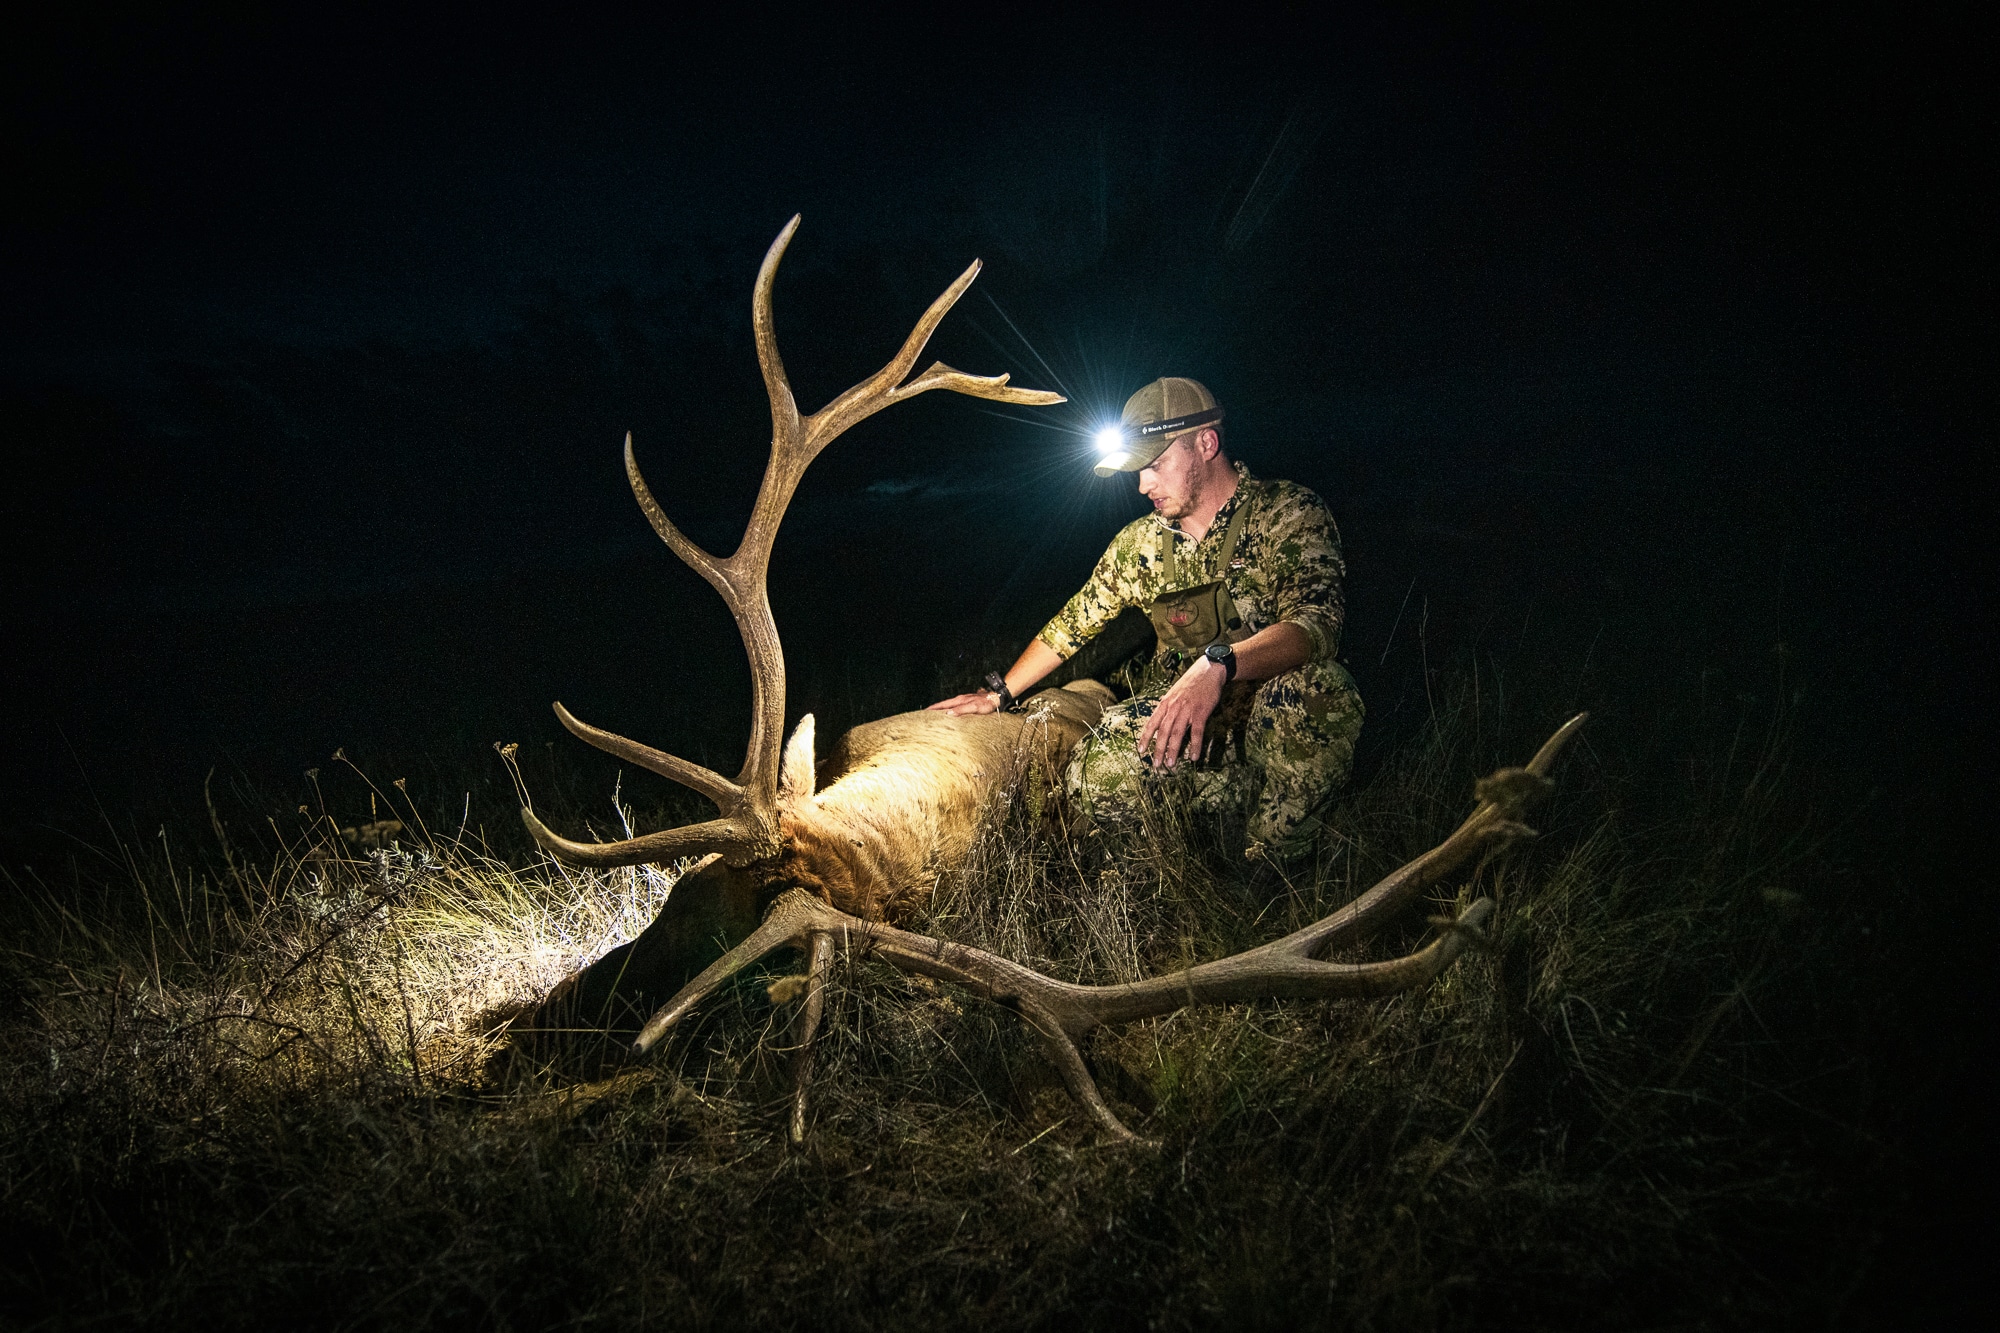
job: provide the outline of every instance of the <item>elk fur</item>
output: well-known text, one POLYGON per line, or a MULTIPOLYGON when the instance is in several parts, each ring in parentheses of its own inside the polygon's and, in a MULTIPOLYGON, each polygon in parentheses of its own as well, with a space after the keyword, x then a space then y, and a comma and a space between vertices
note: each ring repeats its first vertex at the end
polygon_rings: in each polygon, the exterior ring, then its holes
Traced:
POLYGON ((1080 682, 1036 697, 1022 713, 954 717, 927 711, 902 714, 854 728, 841 737, 823 766, 832 782, 805 803, 779 801, 786 846, 773 878, 804 889, 842 911, 870 920, 891 920, 922 904, 939 875, 955 872, 971 847, 981 813, 996 790, 1024 780, 1046 784, 1113 696, 1097 682, 1080 682))

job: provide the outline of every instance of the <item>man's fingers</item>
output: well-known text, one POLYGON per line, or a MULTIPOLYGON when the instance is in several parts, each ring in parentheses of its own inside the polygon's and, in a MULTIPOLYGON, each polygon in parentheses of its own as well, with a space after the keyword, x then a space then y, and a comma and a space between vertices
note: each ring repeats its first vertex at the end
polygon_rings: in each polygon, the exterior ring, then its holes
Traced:
POLYGON ((1168 769, 1173 768, 1181 757, 1182 745, 1186 724, 1178 714, 1178 710, 1174 710, 1174 714, 1163 724, 1156 743, 1155 762, 1168 769))

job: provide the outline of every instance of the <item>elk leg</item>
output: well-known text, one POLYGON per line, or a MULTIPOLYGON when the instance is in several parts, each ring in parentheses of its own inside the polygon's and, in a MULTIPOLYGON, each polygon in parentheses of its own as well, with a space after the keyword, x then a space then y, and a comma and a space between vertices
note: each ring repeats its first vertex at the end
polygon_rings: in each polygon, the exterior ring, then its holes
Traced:
POLYGON ((830 932, 819 931, 811 933, 807 948, 808 960, 807 991, 795 1021, 796 1052, 794 1058, 793 1085, 789 1129, 789 1142, 796 1147, 803 1143, 806 1129, 805 1112, 807 1092, 811 1080, 816 1039, 824 1008, 824 985, 833 955, 833 939, 830 932))

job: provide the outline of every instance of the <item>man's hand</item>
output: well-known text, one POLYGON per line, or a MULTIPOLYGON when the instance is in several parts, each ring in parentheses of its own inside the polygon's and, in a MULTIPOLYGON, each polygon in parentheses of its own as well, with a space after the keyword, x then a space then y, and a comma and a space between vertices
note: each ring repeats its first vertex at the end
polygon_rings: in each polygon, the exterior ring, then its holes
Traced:
POLYGON ((930 705, 926 711, 940 711, 952 716, 988 714, 997 711, 998 699, 992 692, 982 690, 961 694, 930 705))
POLYGON ((1143 759, 1151 749, 1154 766, 1171 770, 1181 758, 1200 759, 1205 727, 1221 700, 1226 670, 1220 665, 1201 657, 1178 679, 1147 718, 1137 738, 1137 752, 1143 759))
MULTIPOLYGON (((1018 700, 1059 665, 1063 658, 1038 638, 1032 640, 1003 678, 1018 700)), ((952 716, 989 714, 997 710, 1000 698, 990 690, 978 690, 957 695, 929 706, 928 711, 940 711, 952 716)))

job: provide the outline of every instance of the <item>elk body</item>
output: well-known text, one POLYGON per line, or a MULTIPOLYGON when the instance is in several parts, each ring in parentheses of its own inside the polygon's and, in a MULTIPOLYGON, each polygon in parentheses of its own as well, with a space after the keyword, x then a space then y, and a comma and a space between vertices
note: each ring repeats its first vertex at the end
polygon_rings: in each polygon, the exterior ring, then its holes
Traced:
MULTIPOLYGON (((515 1022, 518 1035, 597 1063, 622 1051, 650 1015, 730 946, 753 933, 777 894, 795 888, 850 916, 869 921, 907 920, 940 878, 961 866, 993 790, 1022 781, 1050 783, 1064 757, 1092 726, 1112 695, 1093 681, 1041 693, 1020 713, 954 717, 927 711, 907 713, 856 727, 839 738, 827 758, 815 764, 813 719, 807 714, 786 747, 776 801, 779 854, 740 865, 713 851, 678 879, 663 910, 645 932, 561 983, 532 1017, 515 1022)), ((575 844, 542 831, 537 836, 566 862, 600 866, 630 864, 628 844, 575 844)))
POLYGON ((1421 985, 1460 955, 1494 906, 1475 900, 1439 938, 1418 953, 1377 963, 1333 963, 1318 955, 1364 937, 1464 866, 1530 833, 1519 820, 1525 804, 1550 786, 1545 775, 1583 717, 1566 722, 1524 769, 1506 769, 1479 783, 1476 809, 1448 840, 1395 871, 1342 910, 1280 941, 1169 975, 1106 988, 1063 984, 996 955, 900 929, 936 883, 963 862, 993 790, 1022 779, 1049 781, 1113 696, 1099 684, 1080 682, 1036 695, 1018 712, 956 718, 926 710, 854 727, 817 763, 810 715, 784 743, 785 665, 765 588, 777 528, 806 467, 840 432, 892 403, 935 388, 1026 406, 1064 400, 937 364, 908 378, 932 332, 980 270, 976 261, 930 306, 889 365, 808 417, 797 410, 776 344, 771 298, 777 267, 800 221, 795 216, 767 251, 753 292, 753 333, 774 420, 770 459, 744 538, 735 553, 720 559, 694 544, 667 518, 639 471, 628 434, 627 480, 662 541, 722 594, 743 636, 753 681, 753 717, 745 764, 734 779, 580 721, 557 703, 556 714, 569 731, 610 753, 687 786, 716 803, 717 819, 610 843, 573 842, 552 832, 524 804, 523 821, 543 848, 566 864, 613 867, 701 858, 678 880, 658 918, 644 933, 559 984, 539 1006, 510 1025, 518 1043, 535 1052, 643 1057, 691 1009, 740 970, 778 948, 797 947, 808 957, 807 991, 799 1011, 791 1135, 801 1139, 814 1033, 836 937, 902 969, 955 983, 1014 1009, 1031 1025, 1075 1097, 1108 1135, 1136 1140, 1100 1096, 1076 1041, 1096 1026, 1167 1013, 1192 1004, 1381 995, 1421 985))

